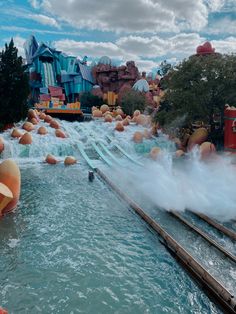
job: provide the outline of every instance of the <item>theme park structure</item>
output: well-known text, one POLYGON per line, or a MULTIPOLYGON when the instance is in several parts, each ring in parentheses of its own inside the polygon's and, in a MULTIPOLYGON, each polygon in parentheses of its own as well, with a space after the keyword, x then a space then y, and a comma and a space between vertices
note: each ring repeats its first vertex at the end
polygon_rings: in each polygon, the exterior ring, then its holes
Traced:
POLYGON ((65 114, 82 115, 79 99, 80 95, 85 92, 91 92, 92 94, 101 98, 110 106, 114 106, 121 103, 122 96, 133 88, 141 93, 145 94, 148 103, 155 107, 159 105, 159 97, 160 93, 158 76, 152 73, 146 78, 146 73, 140 73, 134 61, 127 61, 126 65, 116 66, 109 57, 105 56, 101 57, 98 62, 90 66, 87 65, 87 56, 80 60, 74 56, 69 56, 62 52, 55 49, 44 43, 38 44, 34 36, 31 36, 24 46, 25 51, 31 91, 30 97, 33 103, 36 103, 36 107, 46 110, 49 114, 57 114, 65 116, 65 114))
POLYGON ((89 66, 87 66, 86 57, 82 60, 80 60, 73 56, 69 56, 55 49, 50 47, 44 43, 38 44, 34 36, 31 36, 24 46, 25 50, 27 65, 27 69, 29 73, 29 77, 31 92, 31 98, 38 108, 42 108, 51 113, 60 114, 81 115, 82 113, 78 99, 81 92, 89 92, 92 88, 94 83, 91 70, 89 66))
POLYGON ((143 72, 141 75, 134 61, 129 61, 124 65, 119 66, 115 66, 110 58, 106 56, 99 59, 98 64, 92 67, 92 71, 95 83, 92 93, 97 96, 101 97, 109 104, 107 105, 113 106, 117 103, 121 106, 121 100, 124 94, 132 89, 140 92, 145 94, 148 103, 152 104, 155 108, 157 106, 159 99, 158 97, 160 93, 159 85, 160 79, 156 74, 150 73, 146 79, 146 72, 143 72))

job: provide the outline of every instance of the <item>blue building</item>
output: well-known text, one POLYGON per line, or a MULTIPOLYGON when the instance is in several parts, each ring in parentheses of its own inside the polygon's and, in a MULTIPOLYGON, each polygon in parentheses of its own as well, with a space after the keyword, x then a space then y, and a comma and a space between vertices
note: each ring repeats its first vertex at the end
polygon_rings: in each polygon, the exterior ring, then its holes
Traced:
POLYGON ((73 56, 69 56, 62 52, 50 47, 44 43, 38 44, 34 36, 31 36, 28 41, 24 45, 27 63, 27 68, 29 73, 31 92, 31 98, 37 103, 43 94, 45 98, 50 97, 49 91, 49 87, 61 87, 63 92, 60 99, 69 102, 73 102, 77 100, 80 93, 90 91, 94 84, 91 69, 86 63, 87 56, 82 61, 73 56))

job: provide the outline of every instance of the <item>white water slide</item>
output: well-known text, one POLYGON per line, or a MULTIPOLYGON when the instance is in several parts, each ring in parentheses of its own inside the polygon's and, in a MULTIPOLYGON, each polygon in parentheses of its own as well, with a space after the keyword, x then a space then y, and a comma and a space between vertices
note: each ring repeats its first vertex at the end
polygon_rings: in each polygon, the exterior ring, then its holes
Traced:
POLYGON ((56 85, 53 69, 52 64, 47 62, 44 62, 43 65, 43 69, 42 67, 43 72, 42 74, 43 82, 45 87, 51 86, 55 86, 56 85))

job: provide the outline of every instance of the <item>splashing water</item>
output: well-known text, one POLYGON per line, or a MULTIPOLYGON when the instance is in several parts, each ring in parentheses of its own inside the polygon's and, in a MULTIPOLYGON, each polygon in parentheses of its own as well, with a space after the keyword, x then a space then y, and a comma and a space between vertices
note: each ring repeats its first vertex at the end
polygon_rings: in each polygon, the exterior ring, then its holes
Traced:
POLYGON ((150 140, 146 140, 141 144, 135 144, 132 140, 133 133, 138 130, 144 131, 144 127, 132 125, 126 128, 125 132, 121 132, 114 131, 115 122, 111 123, 104 123, 101 121, 93 121, 84 123, 60 121, 61 127, 70 136, 65 139, 55 137, 55 130, 49 127, 47 123, 41 122, 32 133, 33 143, 30 145, 22 145, 18 144, 18 139, 12 139, 10 135, 12 130, 8 130, 2 134, 5 142, 5 149, 2 154, 2 158, 14 157, 20 161, 42 161, 48 153, 53 154, 61 159, 65 156, 70 155, 81 158, 76 144, 81 143, 86 148, 91 147, 91 142, 95 140, 100 140, 107 145, 106 136, 109 135, 112 139, 109 148, 116 143, 118 144, 136 159, 142 160, 143 167, 135 167, 128 164, 124 164, 125 168, 119 167, 114 167, 111 172, 117 175, 124 188, 133 189, 133 193, 140 194, 141 192, 145 195, 158 206, 167 210, 173 209, 181 211, 188 209, 201 212, 217 218, 221 220, 227 220, 236 218, 236 205, 235 180, 236 168, 231 159, 223 155, 211 161, 205 162, 200 161, 197 150, 190 154, 188 159, 173 161, 174 149, 174 144, 168 140, 165 136, 161 136, 155 139, 150 140), (150 150, 153 146, 160 146, 163 150, 162 157, 156 161, 152 161, 147 157, 150 150), (37 128, 43 125, 48 128, 48 134, 44 136, 37 134, 37 128), (129 166, 130 170, 126 170, 129 166))
POLYGON ((177 162, 173 162, 172 156, 167 152, 157 161, 146 160, 143 168, 139 168, 134 171, 122 171, 120 168, 118 176, 124 190, 133 190, 132 195, 137 199, 141 192, 156 205, 167 210, 175 210, 182 211, 188 209, 208 215, 224 221, 236 218, 236 202, 235 183, 236 167, 231 162, 229 157, 220 156, 219 158, 206 162, 201 161, 197 154, 192 154, 188 160, 180 160, 177 162))

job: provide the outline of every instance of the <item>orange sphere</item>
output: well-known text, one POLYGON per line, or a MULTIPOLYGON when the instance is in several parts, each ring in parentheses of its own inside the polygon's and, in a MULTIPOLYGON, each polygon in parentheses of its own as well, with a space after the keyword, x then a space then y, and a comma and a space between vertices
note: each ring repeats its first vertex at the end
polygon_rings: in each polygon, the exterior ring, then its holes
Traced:
POLYGON ((115 119, 117 121, 122 121, 123 120, 121 115, 117 115, 115 119))
POLYGON ((178 150, 175 152, 175 155, 177 158, 181 157, 185 155, 185 152, 182 150, 178 150))
POLYGON ((9 195, 1 196, 0 199, 0 215, 6 212, 8 212, 14 209, 17 205, 19 198, 20 194, 21 182, 21 177, 19 168, 15 162, 12 160, 8 159, 3 161, 0 165, 0 182, 4 185, 11 191, 12 195, 13 196, 9 195))
POLYGON ((37 133, 41 135, 46 135, 48 133, 46 127, 42 126, 38 129, 37 133))
POLYGON ((20 137, 19 144, 26 145, 28 145, 32 143, 32 137, 30 133, 26 132, 21 138, 20 137))
POLYGON ((128 126, 129 124, 129 120, 126 118, 125 118, 122 123, 123 123, 124 126, 128 126))
POLYGON ((121 108, 117 108, 116 110, 116 114, 121 116, 122 118, 124 115, 124 113, 122 109, 121 108))
POLYGON ((16 128, 14 128, 11 134, 11 137, 15 138, 19 138, 24 134, 20 132, 21 131, 16 128))
POLYGON ((46 123, 50 123, 53 118, 49 115, 46 115, 44 119, 44 120, 46 123))
POLYGON ((145 115, 141 114, 137 116, 136 120, 137 124, 144 125, 147 123, 147 120, 145 115))
POLYGON ((58 163, 58 161, 53 155, 49 154, 46 156, 46 157, 45 161, 49 164, 54 164, 58 163))
POLYGON ((127 114, 126 119, 131 120, 131 118, 129 114, 128 116, 127 114))
POLYGON ((33 109, 29 109, 28 112, 28 119, 30 120, 34 118, 37 120, 38 120, 37 114, 36 113, 33 109))
POLYGON ((109 106, 105 104, 104 104, 100 107, 100 111, 104 114, 105 112, 109 111, 109 106))
POLYGON ((140 110, 135 110, 133 114, 133 117, 140 115, 140 110))
POLYGON ((154 160, 158 160, 156 159, 160 156, 161 150, 159 147, 153 147, 150 152, 150 157, 154 160))
POLYGON ((39 115, 40 119, 43 120, 46 118, 46 114, 44 112, 40 112, 39 115))
POLYGON ((115 130, 119 132, 123 132, 124 131, 124 127, 122 123, 121 122, 117 122, 116 127, 115 125, 115 130))
POLYGON ((76 160, 73 156, 67 156, 64 161, 64 164, 67 165, 71 165, 76 164, 77 161, 76 160))
POLYGON ((205 128, 200 128, 196 130, 195 130, 193 134, 189 137, 188 144, 188 150, 190 150, 196 145, 200 145, 207 139, 208 133, 207 129, 205 128))
POLYGON ((104 122, 109 122, 110 124, 113 120, 112 116, 110 115, 112 114, 107 114, 106 116, 105 114, 104 122))
POLYGON ((50 123, 50 127, 54 128, 55 129, 59 129, 60 127, 59 123, 55 120, 51 120, 50 123))
POLYGON ((2 138, 0 136, 0 154, 4 149, 4 142, 2 138))
POLYGON ((56 137, 62 138, 66 138, 67 137, 65 133, 61 130, 60 129, 56 129, 55 132, 56 137))
POLYGON ((34 126, 31 122, 25 122, 22 127, 24 129, 28 132, 32 131, 32 129, 33 131, 35 127, 34 126))
POLYGON ((33 125, 37 125, 38 124, 38 120, 36 118, 32 118, 30 121, 33 125))
POLYGON ((140 131, 136 131, 133 136, 133 139, 135 143, 141 143, 143 140, 143 135, 140 131))
POLYGON ((102 111, 101 111, 97 109, 95 109, 92 113, 93 117, 100 118, 98 117, 102 117, 102 111))
POLYGON ((209 142, 205 142, 200 145, 200 151, 201 159, 206 159, 215 155, 216 151, 215 145, 209 142))

